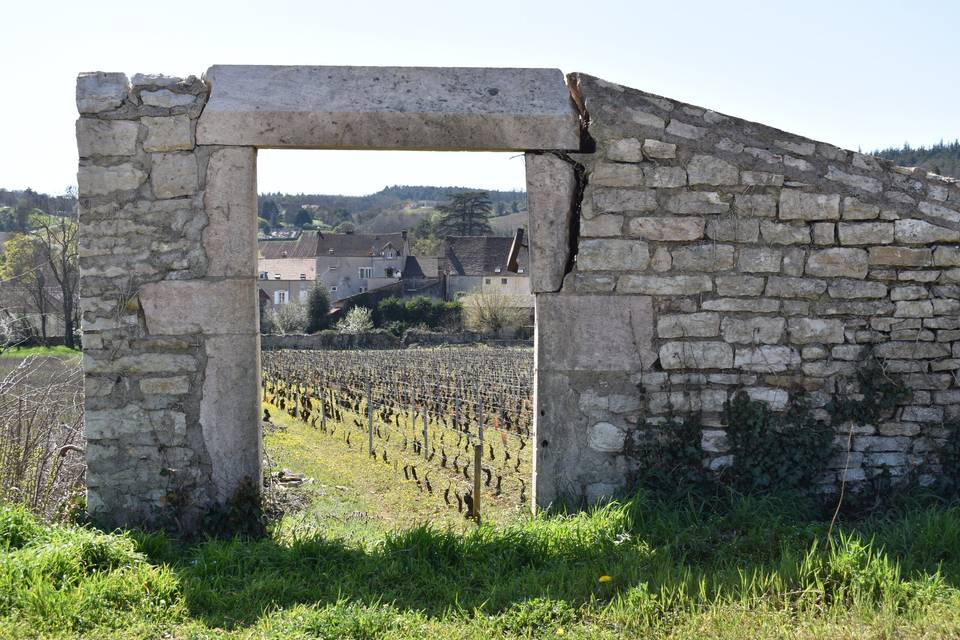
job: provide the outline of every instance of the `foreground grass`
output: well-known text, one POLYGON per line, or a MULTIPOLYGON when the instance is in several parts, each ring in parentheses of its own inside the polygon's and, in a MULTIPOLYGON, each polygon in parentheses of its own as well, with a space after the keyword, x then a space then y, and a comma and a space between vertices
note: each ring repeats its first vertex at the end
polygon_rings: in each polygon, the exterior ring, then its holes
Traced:
POLYGON ((827 524, 814 519, 801 501, 790 498, 758 498, 730 495, 707 499, 657 499, 641 494, 626 503, 611 505, 586 514, 531 518, 505 525, 489 525, 460 532, 423 526, 376 535, 365 541, 345 541, 314 532, 284 533, 259 541, 227 540, 184 545, 161 535, 133 533, 105 534, 74 526, 43 526, 21 510, 0 506, 0 637, 237 638, 492 638, 496 637, 653 638, 928 638, 960 635, 960 508, 953 506, 916 507, 835 530, 832 540, 826 538, 827 524))

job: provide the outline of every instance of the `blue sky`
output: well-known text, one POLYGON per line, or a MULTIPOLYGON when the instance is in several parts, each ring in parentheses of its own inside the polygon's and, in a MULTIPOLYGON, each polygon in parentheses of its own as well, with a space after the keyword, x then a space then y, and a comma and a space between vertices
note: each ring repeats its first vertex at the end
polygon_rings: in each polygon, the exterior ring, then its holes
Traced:
MULTIPOLYGON (((786 2, 543 1, 421 2, 413 1, 297 2, 285 0, 216 2, 167 0, 162 3, 98 2, 17 2, 4 5, 0 52, 4 89, 0 96, 0 186, 59 193, 76 181, 74 78, 78 71, 100 70, 199 75, 213 63, 286 64, 558 67, 565 72, 578 71, 850 148, 866 150, 909 142, 915 146, 960 137, 960 81, 958 77, 960 1, 786 2)), ((388 184, 425 183, 504 188, 523 187, 523 160, 511 154, 420 154, 271 151, 260 154, 260 191, 370 193, 388 184)))

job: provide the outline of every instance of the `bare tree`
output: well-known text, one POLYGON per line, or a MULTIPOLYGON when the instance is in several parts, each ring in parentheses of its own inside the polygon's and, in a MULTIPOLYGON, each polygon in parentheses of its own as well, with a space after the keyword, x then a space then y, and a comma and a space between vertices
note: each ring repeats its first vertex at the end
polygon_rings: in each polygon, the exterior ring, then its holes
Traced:
POLYGON ((79 275, 77 242, 78 236, 78 225, 72 218, 61 217, 54 221, 45 218, 38 219, 36 236, 42 245, 41 254, 45 259, 51 275, 59 289, 63 316, 64 338, 64 345, 70 348, 75 348, 76 317, 79 275))

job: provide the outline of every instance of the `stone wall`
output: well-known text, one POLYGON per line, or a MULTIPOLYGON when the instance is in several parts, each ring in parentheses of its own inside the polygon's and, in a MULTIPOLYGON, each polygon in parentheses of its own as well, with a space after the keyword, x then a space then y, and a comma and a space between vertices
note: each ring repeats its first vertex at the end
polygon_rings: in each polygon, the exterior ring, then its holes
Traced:
MULTIPOLYGON (((89 511, 102 525, 153 523, 195 528, 205 510, 228 501, 246 481, 258 482, 261 460, 259 425, 259 343, 256 288, 256 147, 482 150, 525 150, 530 218, 530 283, 536 298, 534 504, 546 506, 565 496, 593 501, 626 486, 641 462, 631 453, 649 437, 648 424, 691 414, 701 420, 704 464, 716 470, 731 462, 722 416, 723 404, 739 389, 781 411, 801 392, 822 412, 832 394, 851 391, 851 376, 871 357, 912 390, 909 399, 876 424, 854 425, 848 480, 861 481, 881 472, 935 474, 943 421, 960 419, 960 190, 956 181, 896 167, 877 159, 579 74, 569 78, 577 113, 557 70, 218 66, 199 79, 101 73, 81 74, 77 83, 81 268, 89 511)), ((820 486, 836 487, 841 459, 820 486)))
POLYGON ((207 508, 230 498, 245 478, 258 479, 261 458, 258 423, 258 320, 254 271, 256 248, 255 149, 197 146, 195 136, 196 125, 207 98, 207 87, 200 79, 136 75, 131 84, 123 73, 81 73, 77 82, 80 218, 80 257, 86 408, 88 510, 95 520, 105 525, 154 522, 190 528, 207 508))
MULTIPOLYGON (((570 155, 581 172, 572 239, 576 262, 558 279, 536 283, 538 324, 537 365, 538 452, 536 462, 536 498, 541 505, 563 495, 595 500, 623 486, 640 463, 628 454, 648 433, 644 424, 694 414, 701 420, 705 464, 716 470, 730 463, 722 414, 724 402, 739 389, 781 411, 795 393, 807 394, 821 414, 832 393, 850 390, 849 383, 866 358, 876 358, 889 375, 901 378, 912 392, 909 400, 877 424, 855 425, 847 481, 862 481, 884 470, 897 477, 912 468, 935 473, 943 421, 960 419, 960 190, 956 180, 893 166, 889 162, 576 73, 567 78, 583 114, 591 152, 570 155)), ((825 490, 836 486, 845 455, 821 481, 825 490)))

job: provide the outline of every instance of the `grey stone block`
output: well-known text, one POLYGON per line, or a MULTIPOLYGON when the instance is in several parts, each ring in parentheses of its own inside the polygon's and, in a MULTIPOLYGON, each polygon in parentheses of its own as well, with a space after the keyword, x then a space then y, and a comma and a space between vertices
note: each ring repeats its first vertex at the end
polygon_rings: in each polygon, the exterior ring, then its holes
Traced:
POLYGON ((136 143, 139 130, 139 125, 135 122, 120 120, 104 120, 82 117, 76 121, 76 133, 79 156, 84 158, 96 155, 105 156, 133 156, 136 152, 136 143))
POLYGON ((218 150, 211 154, 208 165, 206 188, 204 192, 204 207, 209 222, 203 230, 203 247, 207 257, 207 276, 250 277, 255 267, 257 259, 257 206, 256 183, 256 150, 251 148, 238 147, 218 150))
POLYGON ((78 74, 76 88, 76 100, 78 111, 82 113, 97 113, 113 109, 120 106, 128 94, 129 84, 126 74, 117 72, 92 72, 78 74))
POLYGON ((574 107, 561 72, 555 69, 525 69, 215 65, 204 74, 212 92, 198 124, 197 143, 281 148, 485 150, 580 150, 579 115, 574 107))
POLYGON ((574 168, 571 164, 551 154, 525 154, 525 160, 528 201, 528 222, 530 226, 529 251, 531 292, 536 293, 556 291, 560 289, 570 255, 570 226, 573 214, 573 202, 576 189, 576 180, 574 168))

